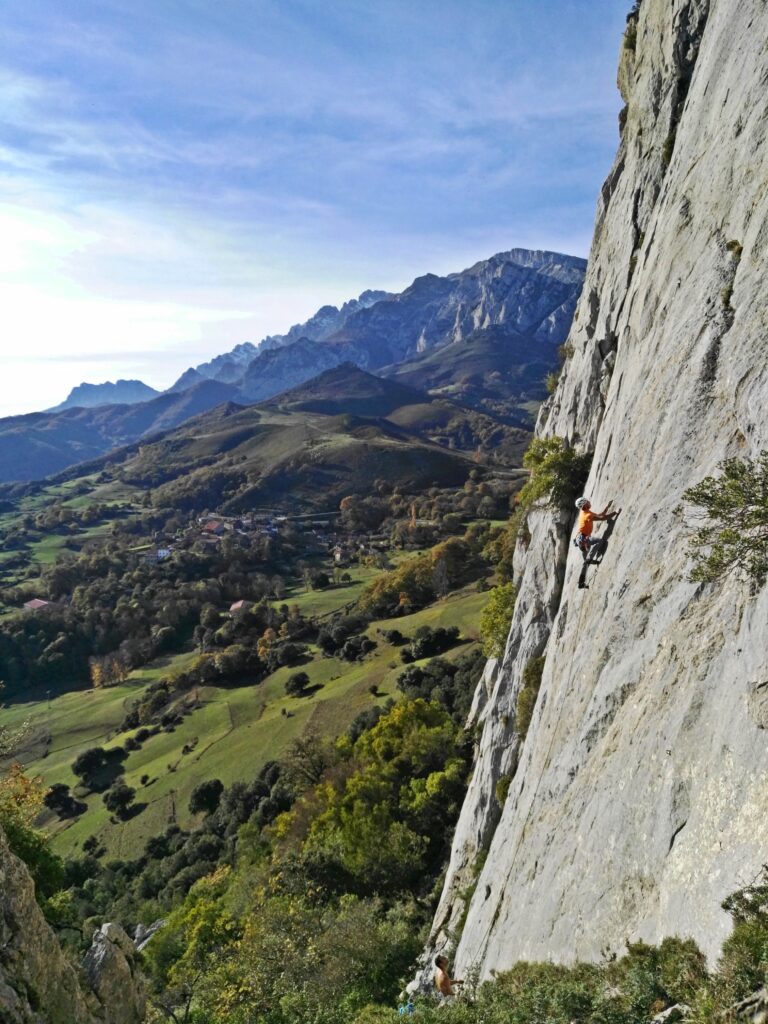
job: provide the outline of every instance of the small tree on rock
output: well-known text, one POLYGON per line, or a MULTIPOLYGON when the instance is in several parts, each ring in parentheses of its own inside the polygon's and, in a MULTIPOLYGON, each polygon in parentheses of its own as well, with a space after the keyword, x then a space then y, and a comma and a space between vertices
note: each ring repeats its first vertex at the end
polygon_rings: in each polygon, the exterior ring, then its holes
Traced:
POLYGON ((494 587, 490 592, 488 601, 480 616, 480 630, 482 639, 483 651, 488 658, 499 658, 503 656, 509 631, 516 598, 515 588, 511 582, 494 587))
POLYGON ((728 459, 721 463, 719 477, 709 476, 684 493, 684 500, 688 503, 690 518, 699 524, 691 541, 689 552, 695 563, 689 577, 693 582, 714 582, 736 571, 761 584, 768 574, 768 450, 763 450, 756 460, 728 459))

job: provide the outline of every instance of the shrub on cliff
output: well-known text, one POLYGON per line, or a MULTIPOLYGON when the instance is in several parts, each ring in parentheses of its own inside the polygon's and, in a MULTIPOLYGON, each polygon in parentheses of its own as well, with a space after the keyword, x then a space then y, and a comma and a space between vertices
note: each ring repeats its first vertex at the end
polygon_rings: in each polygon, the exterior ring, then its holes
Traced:
POLYGON ((503 656, 509 631, 516 598, 515 588, 512 583, 506 583, 496 587, 491 590, 488 601, 481 613, 480 620, 480 629, 483 647, 483 651, 488 658, 499 658, 503 656))
POLYGON ((5 833, 11 851, 25 863, 35 883, 35 896, 42 909, 47 912, 47 901, 59 891, 63 883, 63 862, 50 848, 48 836, 34 827, 34 823, 43 806, 45 787, 40 778, 29 778, 20 765, 14 765, 0 776, 0 827, 5 833))
POLYGON ((496 564, 497 572, 502 580, 512 579, 514 550, 518 539, 531 540, 526 528, 527 516, 536 502, 546 500, 549 506, 558 509, 570 509, 575 499, 583 489, 589 473, 592 459, 592 452, 579 453, 562 437, 553 436, 545 438, 534 438, 523 459, 524 465, 530 472, 529 479, 517 495, 514 511, 506 528, 490 540, 485 552, 496 564))
POLYGON ((720 463, 720 476, 709 476, 683 494, 688 505, 690 518, 699 524, 690 543, 689 552, 695 563, 689 578, 696 582, 714 582, 736 571, 758 582, 763 582, 768 574, 768 450, 763 450, 755 460, 733 458, 720 463))
POLYGON ((546 657, 541 656, 529 660, 526 664, 523 673, 523 686, 518 695, 516 710, 516 730, 521 740, 525 739, 530 725, 538 696, 546 657))
POLYGON ((729 896, 722 904, 723 908, 731 914, 734 924, 732 933, 724 942, 715 977, 714 1000, 721 1009, 726 1007, 766 984, 768 980, 768 867, 764 867, 759 877, 749 885, 729 896))
POLYGON ((584 486, 591 466, 592 453, 578 453, 563 437, 552 436, 544 438, 534 438, 523 459, 524 466, 531 471, 531 476, 518 495, 518 506, 529 509, 535 501, 546 498, 550 505, 561 508, 570 506, 584 486))

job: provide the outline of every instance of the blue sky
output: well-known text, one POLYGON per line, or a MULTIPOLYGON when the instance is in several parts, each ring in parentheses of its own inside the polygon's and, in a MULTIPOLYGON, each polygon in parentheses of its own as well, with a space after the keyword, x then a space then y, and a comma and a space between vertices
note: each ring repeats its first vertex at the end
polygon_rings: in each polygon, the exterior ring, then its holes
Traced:
POLYGON ((54 405, 78 382, 138 376, 157 387, 167 387, 184 368, 238 344, 286 329, 326 302, 338 303, 371 286, 399 290, 420 273, 458 270, 493 253, 519 245, 587 255, 597 194, 616 149, 619 101, 614 77, 627 0, 312 0, 4 0, 0 49, 0 415, 54 405))

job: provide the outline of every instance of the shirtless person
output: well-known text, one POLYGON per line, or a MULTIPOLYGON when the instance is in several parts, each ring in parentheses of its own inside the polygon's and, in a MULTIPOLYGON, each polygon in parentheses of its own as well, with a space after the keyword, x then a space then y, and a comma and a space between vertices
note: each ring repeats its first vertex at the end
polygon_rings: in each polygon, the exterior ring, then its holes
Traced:
POLYGON ((441 997, 441 1002, 448 1000, 455 996, 454 986, 462 985, 464 981, 457 979, 451 979, 448 970, 448 960, 444 955, 438 955, 435 960, 435 965, 437 969, 435 976, 435 985, 441 997))

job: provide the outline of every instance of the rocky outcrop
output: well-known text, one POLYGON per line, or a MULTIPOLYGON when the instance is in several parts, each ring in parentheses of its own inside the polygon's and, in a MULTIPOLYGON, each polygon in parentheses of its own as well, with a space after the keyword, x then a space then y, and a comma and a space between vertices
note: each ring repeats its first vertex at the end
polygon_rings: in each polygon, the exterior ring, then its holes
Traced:
POLYGON ((0 829, 0 1019, 5 1024, 93 1024, 93 1018, 80 988, 76 971, 64 956, 55 936, 47 924, 35 900, 33 882, 24 864, 11 853, 4 835, 0 829))
POLYGON ((684 491, 732 455, 753 456, 768 445, 768 367, 766 363, 765 268, 768 243, 768 160, 766 107, 768 8, 762 0, 643 0, 622 45, 618 82, 625 100, 617 158, 600 196, 587 278, 569 337, 570 356, 556 393, 539 418, 539 434, 559 435, 594 455, 587 490, 599 506, 612 498, 624 507, 602 566, 593 571, 590 591, 576 589, 581 557, 568 543, 573 521, 541 508, 532 513, 529 545, 517 552, 518 601, 504 658, 490 696, 485 698, 476 767, 457 829, 449 872, 433 932, 432 947, 457 938, 456 971, 477 969, 482 978, 519 960, 595 958, 629 939, 656 941, 670 933, 692 936, 714 957, 729 926, 719 901, 758 871, 768 846, 768 747, 765 741, 764 691, 768 675, 768 591, 735 576, 716 586, 688 582, 687 526, 675 512, 684 491), (533 720, 522 745, 514 728, 516 697, 525 663, 545 649, 546 660, 533 720), (501 776, 512 775, 503 810, 493 803, 501 776))
POLYGON ((743 1022, 743 1024, 768 1024, 768 988, 764 987, 741 1002, 732 1007, 726 1016, 726 1020, 730 1022, 743 1022))
POLYGON ((691 1007, 686 1004, 681 1003, 677 1003, 656 1014, 652 1019, 651 1024, 678 1024, 691 1015, 692 1011, 691 1007))
POLYGON ((139 972, 137 952, 133 942, 118 923, 106 923, 94 933, 92 943, 83 963, 83 973, 94 998, 90 999, 96 1016, 106 1024, 132 1024, 143 1019, 146 1006, 146 995, 143 981, 139 972))
POLYGON ((133 939, 136 950, 140 952, 144 950, 153 937, 166 923, 166 919, 159 919, 148 926, 140 923, 136 927, 133 939))
POLYGON ((107 924, 97 931, 80 973, 64 955, 55 935, 45 920, 35 899, 33 882, 24 864, 11 853, 4 835, 0 829, 0 1020, 5 1024, 137 1024, 144 1019, 145 997, 133 943, 119 925, 107 924))

